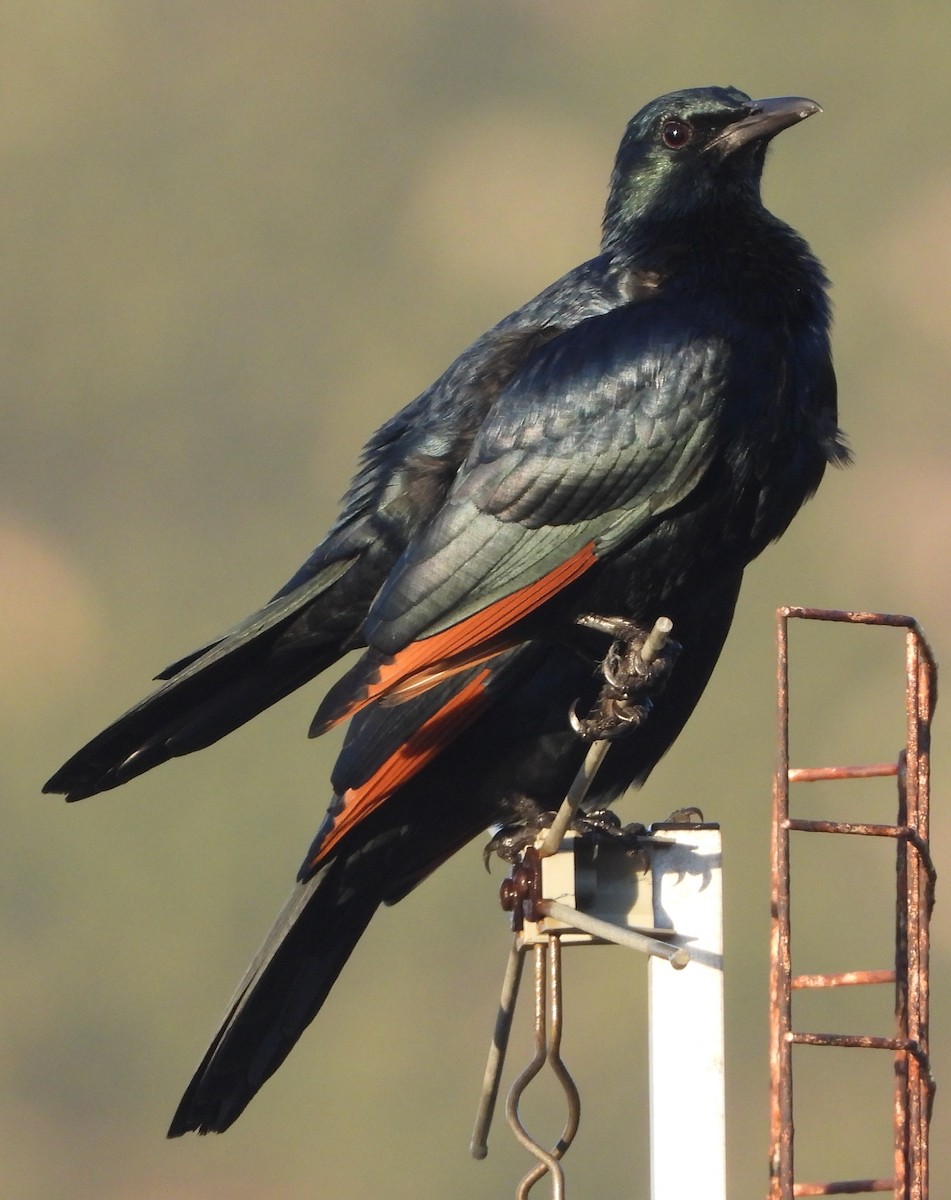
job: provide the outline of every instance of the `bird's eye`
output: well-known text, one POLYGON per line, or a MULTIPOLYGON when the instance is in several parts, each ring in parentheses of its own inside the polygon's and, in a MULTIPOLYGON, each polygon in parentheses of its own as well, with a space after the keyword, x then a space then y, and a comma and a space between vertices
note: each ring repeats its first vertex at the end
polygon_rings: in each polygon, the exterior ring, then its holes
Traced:
POLYGON ((664 122, 661 133, 664 143, 668 148, 679 149, 687 145, 693 137, 693 127, 685 121, 677 119, 670 119, 664 122))

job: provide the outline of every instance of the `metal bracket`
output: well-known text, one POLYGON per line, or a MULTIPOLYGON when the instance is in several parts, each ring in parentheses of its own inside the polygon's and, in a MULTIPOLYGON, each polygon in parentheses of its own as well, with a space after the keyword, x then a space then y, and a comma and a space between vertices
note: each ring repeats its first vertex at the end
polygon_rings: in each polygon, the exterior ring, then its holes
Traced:
POLYGON ((542 859, 538 845, 528 848, 500 888, 502 907, 512 914, 514 937, 506 968, 495 1031, 488 1058, 471 1146, 473 1156, 484 1159, 519 987, 525 951, 532 949, 535 966, 535 1054, 513 1084, 506 1103, 506 1116, 517 1139, 539 1162, 523 1180, 517 1195, 524 1200, 533 1184, 550 1172, 555 1200, 564 1196, 564 1180, 560 1160, 575 1135, 580 1117, 580 1097, 560 1053, 562 1021, 561 984, 561 946, 611 943, 633 948, 682 970, 691 959, 686 948, 660 939, 674 936, 675 930, 662 904, 655 905, 654 875, 673 839, 643 833, 634 840, 597 839, 570 833, 557 853, 542 859), (565 1127, 557 1143, 549 1151, 527 1133, 519 1115, 519 1104, 525 1090, 546 1064, 552 1069, 567 1098, 568 1110, 565 1127))

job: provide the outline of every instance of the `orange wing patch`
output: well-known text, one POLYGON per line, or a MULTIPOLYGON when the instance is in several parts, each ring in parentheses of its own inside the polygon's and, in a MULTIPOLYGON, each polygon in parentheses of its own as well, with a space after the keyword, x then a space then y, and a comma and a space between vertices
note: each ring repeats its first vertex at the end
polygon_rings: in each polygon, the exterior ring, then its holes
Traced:
POLYGON ((540 579, 524 586, 439 633, 413 642, 395 655, 382 660, 367 681, 365 688, 344 707, 333 712, 330 718, 313 731, 322 732, 359 711, 375 700, 385 696, 406 697, 423 691, 448 675, 489 658, 514 645, 514 639, 505 636, 510 628, 578 578, 596 562, 595 543, 591 541, 540 579))
POLYGON ((485 668, 410 736, 377 770, 365 783, 342 794, 340 810, 320 845, 318 852, 307 866, 311 870, 327 857, 343 836, 377 808, 402 785, 414 776, 483 712, 489 700, 485 685, 490 669, 485 668))

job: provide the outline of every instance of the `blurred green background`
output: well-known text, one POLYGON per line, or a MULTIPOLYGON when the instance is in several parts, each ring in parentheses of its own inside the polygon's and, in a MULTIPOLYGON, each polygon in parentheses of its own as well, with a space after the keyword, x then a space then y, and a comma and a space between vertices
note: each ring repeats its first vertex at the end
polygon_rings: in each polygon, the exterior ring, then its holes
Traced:
MULTIPOLYGON (((333 744, 304 738, 321 688, 307 688, 218 746, 74 808, 38 794, 43 781, 79 744, 144 692, 153 673, 264 601, 320 539, 368 432, 426 385, 475 334, 597 248, 600 215, 615 145, 629 115, 656 94, 685 85, 736 84, 754 95, 806 94, 826 113, 780 139, 767 170, 766 201, 809 238, 834 280, 842 418, 857 455, 853 471, 832 474, 786 538, 750 570, 733 636, 696 719, 624 817, 657 820, 679 804, 698 804, 726 829, 731 1197, 765 1196, 767 1133, 768 811, 773 742, 773 610, 781 602, 908 611, 921 619, 940 657, 948 641, 949 372, 951 357, 951 141, 948 130, 951 11, 945 2, 734 0, 682 7, 628 0, 366 0, 182 3, 177 0, 7 0, 0 15, 0 391, 4 408, 0 521, 3 835, 0 839, 1 1195, 26 1200, 247 1200, 263 1197, 510 1196, 529 1162, 499 1125, 487 1163, 467 1158, 468 1136, 508 938, 476 846, 374 923, 312 1031, 226 1137, 164 1142, 163 1130, 232 988, 282 900, 326 802, 333 744)), ((586 1101, 581 1132, 567 1163, 571 1196, 647 1195, 644 962, 604 949, 570 959, 565 1049, 586 1101)), ((892 759, 902 739, 902 638, 882 632, 808 630, 794 641, 795 761, 805 764, 892 759)), ((888 965, 893 851, 839 844, 797 850, 796 968, 805 972, 888 965)), ((797 1146, 802 1177, 890 1174, 891 1061, 850 1053, 802 1060, 797 1146)), ((938 1078, 933 1195, 951 1191, 949 911, 940 892, 935 930, 933 1050, 938 1078)), ((800 1024, 890 1033, 886 992, 808 1000, 800 1024)), ((889 785, 851 785, 808 795, 800 811, 887 821, 894 813, 889 785)), ((947 870, 948 824, 938 790, 934 827, 938 867, 947 870)), ((544 1098, 529 1109, 554 1137, 561 1106, 544 1098)), ((941 712, 934 760, 944 777, 941 712)), ((529 1053, 523 1028, 512 1063, 529 1053)))

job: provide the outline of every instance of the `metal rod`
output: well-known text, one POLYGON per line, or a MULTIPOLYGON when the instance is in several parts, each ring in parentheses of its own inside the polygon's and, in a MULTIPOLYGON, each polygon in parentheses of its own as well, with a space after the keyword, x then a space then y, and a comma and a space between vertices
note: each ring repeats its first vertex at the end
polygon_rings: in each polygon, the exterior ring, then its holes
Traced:
POLYGON ((634 930, 629 930, 582 912, 570 906, 551 899, 541 899, 536 907, 542 915, 579 929, 594 936, 619 945, 638 950, 650 956, 665 959, 676 969, 683 969, 690 961, 689 953, 685 948, 675 946, 634 930))
POLYGON ((787 818, 785 823, 787 830, 807 832, 899 838, 907 837, 910 831, 906 825, 877 824, 787 818))
POLYGON ((793 1188, 793 1197, 890 1192, 894 1192, 895 1179, 883 1179, 840 1181, 825 1183, 803 1183, 795 1184, 793 1188))
POLYGON ((771 852, 771 900, 772 904, 770 994, 770 1135, 769 1200, 792 1200, 793 1160, 793 1112, 792 1047, 788 1037, 791 1027, 791 956, 789 809, 789 741, 788 608, 777 611, 776 626, 777 658, 777 689, 776 766, 773 777, 771 852))
POLYGON ((496 1104, 524 963, 524 958, 517 938, 513 938, 506 965, 493 1039, 489 1050, 470 1148, 471 1155, 478 1160, 484 1159, 488 1152, 488 1136, 496 1104))
POLYGON ((832 622, 909 628, 921 632, 916 619, 908 615, 879 613, 849 610, 838 610, 799 606, 784 606, 777 611, 784 617, 818 620, 832 622))
POLYGON ((839 1048, 881 1049, 919 1055, 920 1051, 916 1043, 908 1038, 863 1035, 833 1034, 791 1031, 787 1035, 787 1040, 795 1044, 817 1046, 831 1046, 839 1048))
MULTIPOLYGON (((908 952, 907 903, 909 884, 908 871, 909 861, 904 847, 899 843, 896 856, 896 919, 895 942, 896 978, 895 999, 895 1028, 899 1039, 907 1039, 909 1031, 908 1012, 908 952)), ((909 1150, 909 1107, 908 1056, 899 1051, 895 1053, 894 1070, 895 1077, 894 1098, 893 1141, 895 1196, 901 1200, 908 1200, 909 1150)), ((898 820, 907 821, 905 777, 898 775, 898 820)))
POLYGON ((896 973, 894 969, 878 970, 856 971, 827 974, 798 975, 792 978, 790 986, 794 989, 815 989, 857 985, 895 983, 896 973))
POLYGON ((639 658, 643 664, 650 665, 663 650, 673 629, 673 623, 668 617, 660 617, 655 622, 639 653, 639 658))
POLYGON ((539 849, 539 855, 544 858, 552 855, 558 851, 562 841, 578 810, 581 806, 610 747, 610 742, 606 740, 598 740, 591 745, 579 770, 560 808, 539 849))
POLYGON ((830 780, 875 778, 895 776, 898 772, 897 762, 860 766, 805 768, 789 768, 788 773, 789 783, 806 782, 817 782, 830 780))

